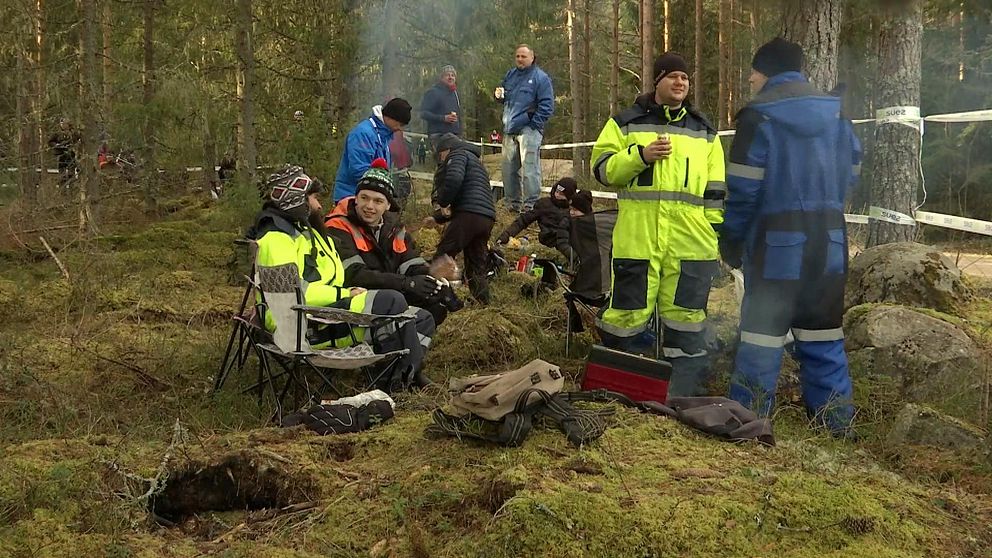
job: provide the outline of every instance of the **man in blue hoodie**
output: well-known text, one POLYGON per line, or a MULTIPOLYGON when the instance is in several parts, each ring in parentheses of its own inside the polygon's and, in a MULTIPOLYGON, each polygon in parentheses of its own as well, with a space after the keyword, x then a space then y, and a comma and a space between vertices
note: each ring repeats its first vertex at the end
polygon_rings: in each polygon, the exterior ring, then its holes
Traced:
POLYGON ((539 150, 543 137, 544 128, 553 113, 554 105, 554 95, 551 80, 547 74, 536 65, 534 52, 529 46, 522 44, 517 47, 515 54, 516 67, 507 72, 500 86, 495 89, 494 95, 497 101, 504 104, 502 120, 504 128, 502 174, 505 202, 512 212, 530 211, 540 197, 541 173, 539 150), (521 170, 523 187, 523 199, 521 200, 521 170))
POLYGON ((777 38, 758 48, 752 63, 753 70, 749 81, 755 98, 737 114, 737 132, 730 150, 727 178, 728 196, 719 242, 722 259, 733 268, 743 267, 746 287, 741 316, 740 341, 731 382, 730 397, 766 416, 771 412, 786 339, 790 329, 794 336, 804 402, 811 417, 838 436, 849 436, 854 409, 842 325, 848 252, 844 215, 845 197, 859 173, 861 150, 850 121, 841 115, 841 99, 816 90, 801 72, 804 54, 800 45, 777 38))
POLYGON ((389 146, 395 131, 401 131, 411 120, 412 106, 403 98, 393 98, 383 106, 374 106, 371 115, 353 128, 347 136, 335 180, 333 198, 334 204, 346 197, 355 195, 358 181, 371 166, 372 161, 377 158, 382 158, 391 163, 389 146))

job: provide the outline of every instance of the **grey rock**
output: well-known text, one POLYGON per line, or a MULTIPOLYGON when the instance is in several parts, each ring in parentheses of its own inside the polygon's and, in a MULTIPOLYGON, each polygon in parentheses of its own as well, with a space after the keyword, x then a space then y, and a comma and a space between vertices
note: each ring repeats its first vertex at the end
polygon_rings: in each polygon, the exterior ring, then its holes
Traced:
POLYGON ((890 303, 935 309, 947 313, 954 313, 971 298, 972 294, 962 278, 962 274, 952 261, 934 248, 920 244, 907 242, 887 244, 867 249, 851 260, 844 306, 848 308, 865 303, 890 303))
POLYGON ((958 418, 977 423, 982 415, 983 395, 986 389, 987 366, 982 351, 964 331, 953 324, 906 307, 868 305, 850 310, 845 317, 846 345, 850 357, 852 376, 856 377, 860 374, 889 379, 898 393, 894 394, 904 401, 924 403, 958 418))
POLYGON ((886 439, 886 444, 893 448, 903 445, 922 445, 951 450, 961 453, 982 454, 987 451, 987 434, 980 429, 926 406, 909 403, 898 414, 886 439))

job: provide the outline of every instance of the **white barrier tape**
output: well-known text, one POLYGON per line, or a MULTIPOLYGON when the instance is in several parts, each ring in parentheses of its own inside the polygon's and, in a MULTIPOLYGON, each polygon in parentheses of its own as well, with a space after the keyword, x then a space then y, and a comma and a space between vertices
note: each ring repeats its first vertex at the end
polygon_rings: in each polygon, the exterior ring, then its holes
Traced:
MULTIPOLYGON (((592 191, 591 193, 594 198, 607 199, 616 199, 618 195, 614 192, 592 191)), ((433 174, 416 171, 411 171, 409 174, 411 178, 433 181, 433 174)), ((504 186, 502 181, 490 180, 490 186, 496 188, 503 188, 504 186)), ((541 190, 546 193, 550 193, 551 189, 550 187, 542 187, 541 190)))
POLYGON ((897 123, 909 125, 916 127, 921 119, 919 107, 913 106, 895 106, 891 107, 887 107, 876 110, 876 116, 875 120, 879 124, 897 123))
POLYGON ((845 221, 849 223, 862 224, 869 224, 869 218, 867 215, 853 214, 845 214, 845 221))
POLYGON ((912 226, 916 224, 916 220, 910 216, 896 211, 876 206, 870 206, 869 211, 869 218, 895 224, 912 226))
POLYGON ((919 222, 929 224, 935 226, 992 236, 992 222, 950 215, 920 211, 916 213, 917 218, 919 222))

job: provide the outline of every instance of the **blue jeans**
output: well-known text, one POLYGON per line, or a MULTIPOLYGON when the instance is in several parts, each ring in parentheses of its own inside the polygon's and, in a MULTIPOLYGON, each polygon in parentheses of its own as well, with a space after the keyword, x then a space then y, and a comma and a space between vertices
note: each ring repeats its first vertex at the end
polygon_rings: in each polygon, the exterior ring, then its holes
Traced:
POLYGON ((503 143, 502 177, 503 181, 505 202, 510 209, 516 211, 521 210, 521 173, 523 185, 523 195, 522 206, 524 210, 532 209, 540 196, 541 180, 541 170, 539 150, 543 138, 542 133, 530 127, 525 127, 520 134, 506 134, 503 143))

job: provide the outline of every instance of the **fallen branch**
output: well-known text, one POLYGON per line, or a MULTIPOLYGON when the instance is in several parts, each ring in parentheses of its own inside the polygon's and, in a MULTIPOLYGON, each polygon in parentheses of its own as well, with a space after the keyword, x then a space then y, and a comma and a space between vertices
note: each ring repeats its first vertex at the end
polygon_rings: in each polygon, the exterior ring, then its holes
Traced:
POLYGON ((43 236, 39 236, 40 241, 48 252, 59 268, 66 281, 70 281, 70 277, 68 272, 65 266, 60 260, 47 242, 43 236))
POLYGON ((152 375, 143 369, 135 365, 102 355, 94 350, 71 342, 65 342, 75 349, 79 350, 96 358, 125 368, 134 372, 147 386, 163 389, 173 388, 173 385, 152 375))

